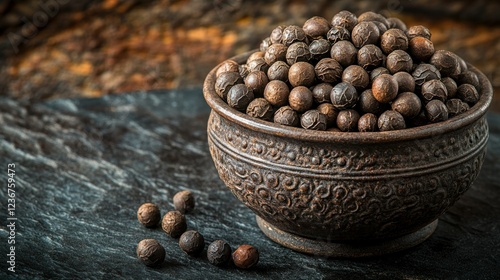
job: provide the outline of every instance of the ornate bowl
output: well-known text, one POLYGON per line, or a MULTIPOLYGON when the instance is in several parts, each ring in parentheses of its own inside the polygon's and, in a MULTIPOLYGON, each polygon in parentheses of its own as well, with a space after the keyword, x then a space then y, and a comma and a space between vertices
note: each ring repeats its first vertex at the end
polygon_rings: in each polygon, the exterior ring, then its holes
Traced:
MULTIPOLYGON (((316 131, 287 127, 253 118, 229 107, 216 93, 214 89, 216 67, 207 75, 203 90, 206 101, 212 109, 208 123, 208 140, 210 152, 220 177, 233 194, 256 214, 259 227, 271 239, 285 246, 301 252, 324 256, 345 257, 373 256, 397 251, 417 245, 430 236, 436 228, 438 217, 457 201, 477 177, 484 159, 488 137, 488 126, 484 116, 494 93, 486 76, 469 64, 470 69, 478 75, 482 87, 480 101, 464 114, 439 123, 396 131, 359 133, 316 131)), ((239 63, 244 63, 250 52, 231 58, 239 63)))

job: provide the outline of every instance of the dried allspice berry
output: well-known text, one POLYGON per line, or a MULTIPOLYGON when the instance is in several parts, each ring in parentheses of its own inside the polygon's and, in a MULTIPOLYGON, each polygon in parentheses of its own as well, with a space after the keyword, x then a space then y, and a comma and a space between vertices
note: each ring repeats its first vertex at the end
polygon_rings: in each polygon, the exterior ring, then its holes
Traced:
POLYGON ((165 259, 166 253, 164 248, 157 240, 153 239, 144 239, 139 242, 136 249, 136 253, 139 260, 147 266, 154 267, 159 265, 163 263, 165 259))
POLYGON ((356 110, 352 109, 349 109, 345 110, 339 111, 336 122, 337 126, 341 131, 346 132, 352 132, 357 131, 358 123, 360 116, 358 112, 356 110))
POLYGON ((433 123, 447 120, 449 116, 448 111, 448 109, 444 103, 440 100, 434 99, 436 100, 432 100, 426 104, 425 109, 425 113, 428 120, 433 123))
POLYGON ((378 120, 377 116, 371 113, 367 113, 363 115, 362 115, 358 121, 358 131, 363 132, 373 132, 377 130, 377 120, 378 120))
POLYGON ((266 99, 262 98, 257 98, 253 100, 252 100, 248 106, 247 109, 246 113, 250 116, 260 119, 270 121, 272 121, 273 115, 273 108, 272 106, 266 99))
POLYGON ((330 28, 330 24, 329 23, 325 18, 317 16, 315 16, 305 21, 303 26, 302 28, 305 34, 310 37, 313 38, 319 38, 324 37, 330 28))
POLYGON ((390 29, 388 30, 382 34, 380 43, 382 51, 386 54, 390 54, 392 52, 396 50, 401 50, 405 51, 408 47, 409 42, 407 37, 403 30, 397 29, 390 29))
POLYGON ((173 203, 176 210, 182 213, 182 214, 191 212, 195 207, 195 200, 193 195, 191 191, 187 190, 183 190, 183 191, 178 192, 174 195, 173 199, 173 203))
POLYGON ((323 82, 332 83, 336 83, 341 80, 341 78, 343 70, 342 66, 334 59, 330 58, 323 58, 318 62, 314 68, 317 77, 323 82))
POLYGON ((301 126, 306 129, 317 130, 326 130, 327 126, 327 123, 326 116, 323 114, 318 110, 309 110, 302 114, 301 119, 301 126))
POLYGON ((179 246, 183 251, 189 255, 193 256, 197 256, 203 251, 205 244, 204 238, 198 231, 192 230, 190 230, 185 232, 180 236, 179 241, 179 246))
POLYGON ((228 93, 227 98, 227 102, 229 106, 239 111, 246 111, 246 109, 249 103, 254 99, 254 95, 252 90, 245 85, 243 84, 238 84, 231 87, 231 88, 228 93))
POLYGON ((399 94, 396 98, 391 104, 392 110, 393 110, 399 113, 404 117, 408 119, 414 118, 414 117, 418 116, 422 108, 422 104, 420 99, 415 93, 411 92, 404 92, 399 94))
POLYGON ((243 80, 239 72, 222 72, 216 79, 215 86, 215 90, 218 95, 224 100, 227 100, 227 95, 229 91, 234 85, 243 83, 243 80))
POLYGON ((423 98, 425 101, 429 101, 435 99, 440 100, 443 102, 447 101, 448 96, 446 86, 439 80, 436 79, 425 82, 422 86, 421 89, 421 94, 423 98))
POLYGON ((342 10, 333 16, 331 23, 332 26, 341 26, 345 28, 350 31, 355 27, 358 22, 357 16, 355 15, 351 12, 346 10, 342 10))
POLYGON ((296 111, 294 110, 289 106, 285 106, 281 107, 275 112, 274 117, 274 122, 280 124, 288 126, 296 127, 299 126, 300 120, 298 115, 296 111))
POLYGON ((406 124, 404 118, 399 112, 392 110, 387 110, 379 116, 378 121, 378 127, 380 131, 385 131, 398 130, 406 128, 406 124))
POLYGON ((274 106, 280 107, 285 105, 288 103, 289 93, 290 92, 287 84, 284 82, 280 80, 271 80, 266 86, 264 90, 264 98, 270 103, 274 106))
POLYGON ((342 76, 342 82, 345 82, 350 84, 355 87, 357 91, 362 91, 367 88, 370 82, 370 79, 368 74, 365 69, 358 65, 351 65, 344 69, 342 76))
POLYGON ((446 106, 448 110, 449 116, 450 117, 452 117, 461 114, 465 112, 469 109, 469 105, 461 100, 457 98, 453 98, 448 100, 447 99, 446 106))
POLYGON ((187 228, 187 224, 184 216, 181 212, 177 211, 168 211, 164 216, 162 220, 162 228, 165 233, 174 238, 176 238, 180 236, 187 228))
POLYGON ((372 84, 372 92, 374 97, 378 102, 383 103, 388 103, 396 97, 398 93, 398 85, 391 75, 386 74, 382 74, 375 79, 372 84))
POLYGON ((357 58, 358 64, 366 70, 371 70, 376 68, 382 65, 384 58, 383 54, 379 47, 376 46, 372 44, 369 44, 364 46, 358 51, 357 58))
POLYGON ((324 115, 325 114, 327 127, 332 127, 336 122, 336 121, 338 114, 338 110, 330 103, 323 103, 319 105, 318 104, 317 110, 324 115))
POLYGON ((294 25, 289 25, 283 30, 282 35, 282 42, 280 42, 286 46, 289 46, 295 42, 302 42, 306 40, 306 35, 304 31, 301 27, 294 25))
POLYGON ((357 24, 353 29, 351 35, 352 42, 355 47, 360 48, 365 45, 372 44, 377 44, 379 41, 380 33, 379 29, 376 24, 370 21, 364 21, 357 24))
POLYGON ((234 264, 239 268, 246 269, 248 269, 254 266, 258 263, 259 259, 259 251, 253 246, 246 244, 240 246, 234 251, 232 256, 234 264))
POLYGON ((479 101, 479 94, 477 90, 473 85, 469 84, 461 84, 457 89, 457 96, 458 98, 472 106, 473 105, 479 101))
POLYGON ((341 82, 334 86, 331 92, 330 99, 332 103, 335 108, 340 110, 352 108, 356 105, 359 97, 357 92, 355 88, 350 84, 345 82, 341 82))
POLYGON ((349 41, 339 41, 332 46, 330 52, 330 56, 337 61, 344 67, 347 67, 351 65, 356 63, 357 59, 357 53, 358 51, 356 47, 349 41))
POLYGON ((147 227, 156 227, 161 219, 161 214, 159 208, 156 204, 152 203, 143 203, 138 209, 137 213, 137 217, 140 223, 147 227))
POLYGON ((304 112, 308 110, 312 107, 313 103, 313 96, 311 90, 304 86, 298 86, 293 88, 290 92, 289 97, 289 106, 296 111, 300 113, 304 112))
POLYGON ((207 258, 210 263, 216 266, 223 266, 229 263, 229 262, 231 258, 232 250, 229 244, 223 240, 216 240, 209 244, 209 245, 207 249, 207 258))

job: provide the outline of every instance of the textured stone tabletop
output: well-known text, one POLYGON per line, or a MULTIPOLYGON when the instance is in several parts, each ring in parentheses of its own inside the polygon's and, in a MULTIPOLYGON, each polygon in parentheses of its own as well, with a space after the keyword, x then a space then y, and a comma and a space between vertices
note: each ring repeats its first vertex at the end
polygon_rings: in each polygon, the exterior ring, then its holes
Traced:
POLYGON ((353 260, 325 259, 294 252, 270 241, 258 228, 253 213, 233 197, 219 179, 210 157, 207 144, 206 126, 209 110, 203 99, 200 88, 193 90, 145 92, 103 97, 98 99, 61 99, 31 104, 4 98, 0 98, 0 204, 0 258, 1 264, 0 279, 44 279, 247 279, 497 279, 500 270, 500 114, 489 113, 490 136, 487 155, 480 175, 469 191, 441 218, 436 232, 423 244, 404 252, 377 258, 353 260), (160 228, 146 229, 136 220, 136 210, 142 203, 150 201, 159 204, 163 214, 173 208, 172 197, 178 190, 191 189, 196 197, 197 206, 193 213, 187 214, 188 228, 199 230, 208 242, 224 238, 234 248, 243 243, 254 244, 262 254, 259 264, 253 269, 246 271, 233 267, 219 268, 210 265, 205 257, 193 258, 180 251, 176 240, 165 235, 160 228), (8 164, 14 164, 16 184, 15 273, 8 271, 9 237, 7 201, 8 164), (166 261, 160 268, 149 268, 140 263, 135 256, 136 243, 145 238, 157 238, 167 251, 166 261))

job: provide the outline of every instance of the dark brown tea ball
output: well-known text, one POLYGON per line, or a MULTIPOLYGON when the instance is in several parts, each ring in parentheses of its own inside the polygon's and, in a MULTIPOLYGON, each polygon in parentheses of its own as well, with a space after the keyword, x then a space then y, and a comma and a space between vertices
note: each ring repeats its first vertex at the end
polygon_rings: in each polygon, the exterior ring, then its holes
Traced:
POLYGON ((187 224, 184 216, 181 212, 177 211, 168 211, 164 216, 162 220, 162 228, 165 233, 170 236, 174 238, 176 238, 180 236, 186 229, 187 228, 187 224))
POLYGON ((351 65, 344 69, 344 71, 342 75, 342 82, 344 82, 348 83, 352 85, 360 92, 368 87, 369 83, 370 82, 368 73, 361 66, 357 65, 351 65))
POLYGON ((289 66, 286 62, 280 61, 276 61, 278 62, 273 63, 268 70, 267 75, 269 80, 280 80, 284 82, 288 82, 288 76, 289 66))
POLYGON ((478 102, 479 100, 479 94, 475 87, 473 85, 469 84, 461 84, 457 89, 457 97, 471 106, 478 102))
POLYGON ((139 242, 137 246, 136 251, 137 256, 141 262, 143 262, 146 266, 153 267, 157 266, 163 263, 165 259, 166 253, 164 248, 157 240, 153 239, 144 239, 139 242))
POLYGON ((281 43, 285 45, 286 46, 290 46, 292 43, 297 42, 304 42, 306 39, 306 35, 304 31, 301 27, 294 25, 289 25, 283 30, 281 43))
POLYGON ((324 37, 330 28, 330 24, 329 23, 325 18, 317 16, 315 16, 305 21, 303 26, 302 28, 305 34, 311 38, 315 38, 324 37))
POLYGON ((341 131, 346 132, 352 132, 357 131, 358 123, 360 116, 358 112, 356 110, 352 109, 349 109, 345 110, 339 111, 336 122, 337 126, 341 131))
POLYGON ((376 46, 372 44, 368 44, 360 48, 358 52, 357 57, 358 64, 366 70, 371 70, 377 67, 382 65, 384 58, 383 54, 379 47, 376 46))
POLYGON ((330 56, 334 59, 338 61, 343 67, 348 67, 348 66, 356 63, 357 59, 357 53, 358 51, 356 47, 349 41, 339 41, 333 45, 330 51, 330 56))
POLYGON ((375 98, 371 89, 367 89, 361 93, 358 104, 359 108, 360 109, 362 113, 372 113, 376 115, 378 115, 382 113, 385 109, 386 108, 386 104, 381 103, 375 99, 375 98))
POLYGON ((254 266, 258 263, 259 259, 259 253, 257 249, 253 246, 246 244, 240 246, 234 251, 232 256, 233 260, 234 263, 236 267, 244 269, 248 269, 254 266))
POLYGON ((222 240, 216 240, 209 244, 209 245, 207 249, 207 260, 212 264, 216 266, 223 266, 229 263, 229 262, 231 258, 232 250, 229 244, 226 242, 222 240))
POLYGON ((343 74, 343 69, 342 67, 335 59, 331 58, 323 58, 318 62, 314 68, 316 75, 317 78, 323 82, 334 83, 336 83, 341 80, 342 72, 343 74))
POLYGON ((404 117, 408 119, 414 118, 420 114, 422 108, 422 104, 420 99, 415 93, 411 92, 404 92, 399 94, 396 98, 391 104, 392 110, 393 110, 399 113, 404 117))
POLYGON ((393 75, 394 80, 398 83, 398 91, 399 93, 404 92, 414 92, 415 90, 415 82, 412 75, 406 72, 398 72, 393 75))
POLYGON ((452 117, 461 114, 465 112, 470 108, 468 104, 457 98, 455 98, 447 100, 446 104, 447 110, 448 108, 449 117, 452 117))
POLYGON ((267 76, 264 72, 260 71, 255 71, 248 74, 244 81, 246 86, 252 91, 255 96, 262 96, 265 88, 267 84, 269 81, 267 76))
POLYGON ((183 252, 184 251, 187 254, 193 256, 198 256, 203 250, 205 245, 204 241, 204 237, 197 231, 193 230, 190 230, 185 232, 180 236, 179 241, 179 246, 183 252))
POLYGON ((413 67, 413 61, 410 55, 406 52, 402 50, 395 50, 388 55, 386 61, 386 65, 387 69, 392 73, 390 74, 394 74, 398 72, 411 72, 411 71, 413 67))
POLYGON ((288 103, 289 91, 288 85, 284 82, 280 80, 271 80, 266 86, 264 90, 264 98, 270 103, 274 106, 275 106, 279 107, 287 104, 288 103))
POLYGON ((183 190, 175 194, 173 198, 173 203, 176 210, 184 214, 184 213, 188 213, 192 211, 195 207, 195 200, 193 195, 191 191, 187 190, 183 190))
POLYGON ((298 62, 302 61, 306 62, 310 60, 311 58, 311 54, 309 50, 309 46, 306 43, 302 42, 296 42, 289 46, 286 53, 286 61, 290 66, 298 62))
POLYGON ((365 45, 370 44, 377 44, 379 40, 380 34, 379 29, 376 24, 370 21, 365 21, 363 22, 359 22, 353 29, 351 35, 352 42, 355 47, 360 48, 365 45))
POLYGON ((409 42, 405 32, 399 29, 390 29, 388 30, 382 34, 380 43, 382 51, 386 54, 389 54, 396 50, 402 50, 404 51, 408 49, 408 46, 409 42))
POLYGON ((420 25, 416 25, 418 26, 413 26, 408 29, 407 31, 407 35, 410 40, 416 37, 423 37, 429 40, 431 39, 431 33, 429 29, 424 26, 420 25))
POLYGON ((445 104, 440 100, 434 99, 427 103, 425 107, 425 113, 428 120, 433 123, 447 120, 448 118, 448 110, 445 104))
POLYGON ((363 132, 373 132, 377 130, 377 120, 378 120, 377 116, 371 113, 367 113, 363 115, 362 115, 358 121, 358 131, 363 132))
POLYGON ((406 124, 404 118, 400 113, 393 110, 387 110, 379 116, 378 121, 378 127, 380 131, 388 131, 404 129, 406 128, 406 124))
POLYGON ((236 61, 232 60, 225 60, 225 61, 221 63, 219 67, 216 71, 216 77, 217 77, 221 76, 219 75, 225 72, 234 72, 238 73, 239 71, 239 65, 236 61))
POLYGON ((306 129, 317 130, 326 130, 327 126, 327 123, 326 116, 323 114, 318 110, 309 110, 305 112, 304 112, 301 117, 301 126, 306 129))
POLYGON ((305 86, 307 87, 312 86, 315 81, 315 77, 316 75, 314 67, 312 64, 305 62, 298 62, 292 65, 291 65, 288 73, 288 77, 290 84, 294 87, 301 86, 305 86))
POLYGON ((227 98, 227 95, 229 91, 234 85, 243 83, 243 79, 242 78, 238 72, 222 72, 216 79, 215 86, 215 90, 218 95, 224 100, 228 99, 227 98))
POLYGON ((332 26, 341 26, 345 28, 351 32, 354 27, 358 23, 357 16, 352 13, 351 12, 346 10, 342 10, 333 16, 331 23, 332 26))
POLYGON ((325 115, 327 127, 331 127, 334 125, 335 125, 338 114, 338 110, 330 103, 323 103, 319 105, 318 104, 317 110, 324 115, 325 115))
POLYGON ((357 92, 355 88, 350 84, 345 82, 341 82, 334 86, 331 92, 330 99, 334 107, 339 110, 347 109, 351 108, 355 106, 357 102, 359 97, 357 92))
POLYGON ((456 95, 457 89, 458 87, 454 79, 449 77, 444 77, 446 78, 442 78, 441 81, 445 86, 447 90, 448 96, 448 98, 454 98, 456 95))
POLYGON ((284 45, 279 43, 275 43, 268 47, 264 55, 264 59, 267 64, 271 65, 277 61, 286 61, 286 59, 287 47, 284 45))
POLYGON ((443 50, 437 50, 430 59, 430 64, 434 65, 440 72, 443 77, 454 76, 459 75, 461 70, 457 57, 457 55, 449 51, 443 50))
POLYGON ((299 86, 295 87, 290 91, 288 103, 291 108, 300 113, 308 110, 312 107, 313 103, 313 96, 311 90, 304 86, 299 86))
POLYGON ((421 87, 425 82, 436 79, 441 79, 441 76, 439 70, 434 66, 430 64, 422 63, 418 65, 417 65, 413 71, 412 73, 416 86, 421 87))
POLYGON ((273 115, 273 108, 272 106, 266 99, 262 98, 257 98, 253 100, 252 100, 248 106, 246 112, 248 115, 253 117, 258 118, 263 120, 272 121, 273 115))
POLYGON ((299 125, 300 121, 299 117, 296 111, 294 110, 289 106, 283 106, 278 109, 274 114, 274 122, 280 124, 288 126, 296 127, 299 125))
POLYGON ((374 97, 378 102, 383 103, 388 103, 393 100, 397 96, 398 92, 398 84, 391 75, 386 74, 382 74, 375 79, 372 84, 372 92, 374 97))
POLYGON ((435 51, 433 43, 429 39, 422 37, 415 37, 409 41, 409 51, 412 56, 413 57, 417 60, 422 61, 427 61, 431 58, 435 51))
POLYGON ((326 36, 327 40, 333 44, 334 44, 340 41, 349 41, 351 37, 351 33, 345 27, 339 26, 334 26, 327 32, 326 36))
POLYGON ((314 101, 318 103, 324 103, 329 102, 331 101, 330 97, 331 91, 333 87, 330 83, 321 83, 314 86, 311 91, 312 91, 314 101))
POLYGON ((161 214, 159 208, 156 204, 152 203, 143 203, 138 209, 137 213, 137 217, 140 223, 147 227, 156 227, 161 219, 161 214))
POLYGON ((431 80, 424 83, 421 88, 421 94, 424 100, 425 101, 429 101, 435 99, 445 102, 448 96, 446 87, 440 80, 434 79, 436 80, 431 80))
POLYGON ((331 44, 325 39, 319 38, 321 39, 313 40, 309 45, 309 50, 312 59, 317 60, 328 57, 330 52, 331 46, 331 44))
POLYGON ((229 91, 227 97, 227 102, 229 106, 239 111, 246 111, 246 109, 249 103, 254 99, 254 95, 251 89, 246 86, 247 85, 241 84, 237 84, 232 87, 229 91))

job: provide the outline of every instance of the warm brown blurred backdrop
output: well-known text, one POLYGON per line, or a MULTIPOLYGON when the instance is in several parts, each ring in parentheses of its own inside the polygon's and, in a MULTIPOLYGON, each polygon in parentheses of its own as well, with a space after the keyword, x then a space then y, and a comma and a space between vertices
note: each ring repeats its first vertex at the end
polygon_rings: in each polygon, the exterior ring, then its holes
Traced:
POLYGON ((435 1, 427 0, 349 1, 313 1, 285 0, 268 1, 216 0, 152 0, 148 1, 130 0, 83 0, 79 1, 61 0, 41 0, 9 1, 1 0, 0 5, 0 94, 16 98, 39 99, 67 97, 94 97, 114 93, 153 89, 200 86, 209 70, 224 59, 239 53, 256 48, 275 26, 282 24, 301 24, 312 15, 319 15, 329 19, 342 8, 358 13, 371 10, 390 16, 401 17, 408 26, 422 24, 430 28, 436 49, 448 49, 460 55, 484 72, 492 82, 497 92, 493 107, 496 111, 500 111, 500 23, 500 3, 495 0, 474 1, 456 0, 435 1))

